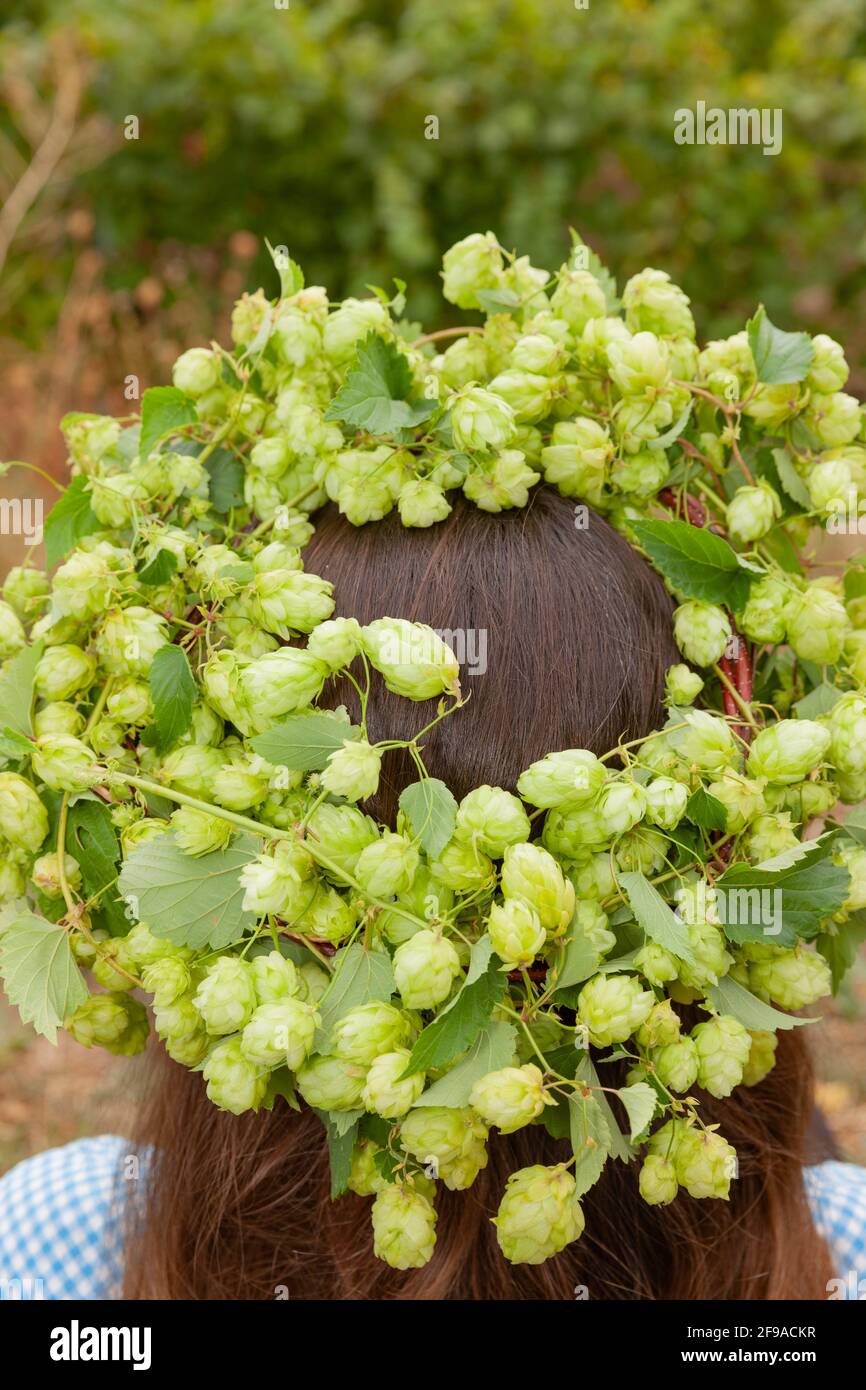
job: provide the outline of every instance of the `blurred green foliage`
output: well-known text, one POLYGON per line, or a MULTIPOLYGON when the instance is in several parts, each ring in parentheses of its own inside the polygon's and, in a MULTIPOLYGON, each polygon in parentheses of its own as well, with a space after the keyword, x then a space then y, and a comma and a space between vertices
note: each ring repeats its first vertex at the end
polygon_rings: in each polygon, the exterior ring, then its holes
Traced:
MULTIPOLYGON (((562 261, 571 222, 623 277, 648 263, 671 271, 693 298, 700 322, 717 335, 738 327, 760 298, 780 323, 792 316, 830 328, 865 319, 866 7, 861 0, 714 0, 591 0, 585 11, 565 0, 293 0, 285 10, 268 0, 8 0, 5 56, 34 52, 55 27, 73 27, 93 61, 87 102, 109 118, 118 135, 114 151, 69 188, 70 206, 90 206, 110 285, 130 285, 147 273, 155 244, 171 240, 190 248, 219 246, 240 228, 289 246, 312 282, 325 282, 336 295, 400 274, 410 282, 409 313, 426 317, 442 250, 469 231, 493 229, 502 241, 550 267, 562 261), (780 107, 784 114, 784 149, 775 159, 754 147, 677 146, 673 139, 674 110, 700 101, 717 106, 780 107), (140 119, 140 139, 122 139, 123 120, 132 113, 140 119), (428 116, 439 118, 439 140, 424 138, 428 116)), ((49 297, 62 283, 62 253, 27 278, 49 297)), ((251 282, 272 284, 265 255, 252 267, 251 282)), ((43 255, 20 236, 12 258, 43 255)))

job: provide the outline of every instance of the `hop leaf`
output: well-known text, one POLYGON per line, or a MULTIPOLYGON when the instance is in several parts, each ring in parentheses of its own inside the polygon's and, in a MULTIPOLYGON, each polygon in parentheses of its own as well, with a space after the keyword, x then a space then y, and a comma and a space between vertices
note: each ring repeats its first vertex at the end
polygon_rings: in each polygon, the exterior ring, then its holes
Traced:
POLYGON ((0 972, 9 1001, 18 1007, 22 1020, 55 1044, 57 1028, 88 998, 88 991, 73 956, 66 930, 29 912, 16 919, 0 934, 0 972))
POLYGON ((348 373, 345 383, 332 401, 325 415, 326 420, 338 420, 368 431, 375 435, 393 435, 412 428, 430 417, 438 407, 438 402, 425 399, 413 402, 409 399, 413 385, 409 361, 395 346, 376 334, 369 334, 359 349, 356 366, 348 373))

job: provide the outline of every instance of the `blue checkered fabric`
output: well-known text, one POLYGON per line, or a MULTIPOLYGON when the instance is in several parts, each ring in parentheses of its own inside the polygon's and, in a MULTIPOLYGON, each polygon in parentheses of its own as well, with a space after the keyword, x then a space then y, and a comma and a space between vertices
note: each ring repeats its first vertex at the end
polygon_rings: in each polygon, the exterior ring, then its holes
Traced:
MULTIPOLYGON (((113 1135, 80 1140, 25 1160, 0 1179, 0 1298, 89 1299, 104 1300, 119 1297, 123 1267, 123 1211, 143 1173, 134 1160, 129 1141, 113 1135)), ((829 1296, 866 1299, 866 1169, 830 1160, 805 1171, 806 1190, 816 1226, 827 1242, 838 1279, 829 1296)))

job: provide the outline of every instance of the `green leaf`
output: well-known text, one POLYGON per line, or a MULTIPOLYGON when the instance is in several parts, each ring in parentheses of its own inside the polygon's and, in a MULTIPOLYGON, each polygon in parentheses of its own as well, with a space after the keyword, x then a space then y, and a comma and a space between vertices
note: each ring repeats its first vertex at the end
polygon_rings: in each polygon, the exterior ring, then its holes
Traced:
POLYGON ((70 484, 49 512, 44 525, 44 536, 46 565, 49 569, 61 560, 86 536, 102 529, 102 525, 91 508, 87 476, 79 475, 70 484))
POLYGON ((330 1196, 333 1201, 348 1190, 348 1182, 351 1171, 352 1159, 359 1122, 357 1116, 348 1128, 344 1129, 336 1124, 337 1115, 318 1111, 319 1117, 325 1125, 330 1165, 330 1196))
POLYGON ((32 734, 32 709, 35 669, 43 653, 44 645, 41 640, 24 648, 8 661, 0 679, 0 723, 25 736, 32 734))
POLYGON ((736 553, 726 540, 705 529, 680 521, 647 520, 632 523, 632 529, 655 566, 674 588, 685 597, 740 608, 745 603, 751 581, 749 572, 744 569, 736 553))
POLYGON ((266 1093, 261 1107, 266 1110, 272 1110, 278 1097, 284 1098, 291 1109, 299 1111, 301 1106, 297 1098, 294 1073, 289 1070, 285 1065, 276 1069, 269 1074, 266 1093))
POLYGON ((55 1043, 57 1030, 68 1016, 78 1008, 89 995, 72 953, 67 931, 31 913, 16 918, 0 934, 0 973, 8 1000, 18 1008, 22 1021, 32 1025, 35 1030, 55 1043))
POLYGON ((242 463, 228 449, 218 448, 205 461, 205 468, 209 476, 209 497, 212 508, 220 514, 226 514, 231 508, 241 506, 244 501, 244 469, 242 463))
POLYGON ((814 351, 809 335, 803 332, 789 333, 775 327, 769 319, 762 304, 746 325, 749 344, 754 362, 758 381, 770 385, 794 383, 802 381, 807 375, 814 356, 814 351))
POLYGON ((691 948, 686 925, 673 911, 643 874, 638 872, 620 872, 617 879, 625 890, 636 919, 649 938, 688 964, 696 964, 691 948))
POLYGON ((280 298, 290 298, 305 287, 305 279, 302 269, 288 254, 285 248, 272 246, 265 237, 265 244, 280 278, 280 298))
POLYGON ((333 399, 324 416, 328 420, 338 420, 378 435, 390 435, 412 428, 430 417, 438 408, 438 401, 425 399, 418 401, 409 400, 414 384, 409 361, 394 345, 376 334, 369 334, 359 349, 356 366, 348 373, 344 384, 333 399))
POLYGON ((521 298, 512 290, 505 287, 499 289, 483 289, 476 291, 476 297, 482 310, 488 315, 495 315, 505 313, 510 313, 521 307, 521 298))
POLYGON ((576 1160, 573 1172, 576 1183, 575 1197, 580 1198, 599 1178, 612 1146, 612 1139, 608 1122, 603 1110, 594 1095, 585 1097, 577 1093, 569 1097, 570 1129, 571 1146, 576 1160))
POLYGON ((689 798, 686 808, 686 817, 700 828, 709 831, 721 831, 725 829, 727 818, 727 813, 724 804, 700 786, 689 798))
POLYGON ((724 976, 717 985, 706 988, 706 996, 719 1013, 732 1015, 749 1030, 768 1031, 785 1030, 804 1025, 817 1022, 817 1018, 799 1018, 782 1012, 765 1003, 729 976, 724 976))
POLYGON ((435 778, 427 778, 405 787, 399 798, 399 806, 406 816, 412 833, 419 841, 428 858, 437 859, 452 836, 456 822, 457 802, 445 783, 435 778))
POLYGON ((121 894, 136 919, 147 923, 155 935, 194 949, 209 946, 217 951, 237 942, 255 923, 255 914, 242 908, 244 892, 239 879, 240 870, 254 859, 261 849, 261 840, 243 835, 227 848, 198 857, 187 856, 177 847, 172 832, 167 832, 142 845, 131 854, 122 867, 119 884, 121 894))
POLYGON ((0 756, 12 761, 16 761, 31 756, 33 749, 33 744, 31 739, 5 724, 0 732, 0 756))
POLYGON ((594 1088, 593 1095, 607 1123, 610 1139, 610 1150, 614 1157, 624 1162, 629 1162, 634 1155, 634 1147, 622 1132, 612 1109, 609 1104, 603 1091, 599 1089, 600 1081, 594 1065, 588 1053, 584 1053, 580 1057, 574 1074, 575 1078, 594 1088))
POLYGON ((137 573, 137 577, 140 583, 147 585, 161 585, 166 583, 177 570, 177 558, 171 550, 161 549, 152 560, 137 573))
POLYGON ((154 745, 159 751, 168 748, 188 729, 197 691, 185 652, 177 645, 166 645, 157 650, 149 674, 149 687, 154 710, 152 727, 154 731, 154 745))
POLYGON ((635 1141, 647 1127, 655 1112, 657 1101, 657 1094, 653 1087, 644 1082, 638 1082, 632 1085, 619 1089, 617 1093, 625 1108, 629 1118, 631 1140, 635 1141))
POLYGON ((420 1033, 403 1076, 445 1066, 471 1045, 488 1022, 495 1006, 505 994, 506 978, 497 959, 490 962, 483 974, 470 982, 469 977, 453 1003, 420 1033))
POLYGON ((853 809, 842 824, 845 834, 854 839, 858 844, 866 846, 866 807, 861 805, 853 809))
POLYGON ((325 1052, 333 1026, 352 1008, 369 1002, 389 1000, 396 988, 390 956, 384 951, 367 950, 361 943, 354 943, 339 952, 335 958, 335 969, 330 984, 318 1004, 321 1020, 316 1039, 316 1051, 325 1052))
POLYGON ((347 723, 334 714, 315 711, 291 717, 252 739, 252 746, 257 753, 273 764, 307 772, 324 770, 331 754, 341 748, 346 739, 355 740, 361 737, 362 729, 347 723))
POLYGON ((568 932, 562 966, 556 977, 556 992, 582 983, 596 973, 601 962, 601 956, 582 930, 575 915, 568 932))
POLYGON ((831 711, 843 696, 844 692, 826 682, 822 682, 805 696, 795 702, 793 707, 799 719, 815 720, 831 711))
POLYGON ((816 949, 827 961, 831 969, 834 996, 836 994, 847 972, 854 964, 860 946, 866 938, 866 912, 853 912, 843 924, 833 924, 832 931, 820 934, 816 941, 816 949))
POLYGON ((810 494, 791 457, 787 450, 783 448, 773 448, 772 456, 780 484, 789 498, 805 511, 812 511, 812 504, 810 494))
POLYGON ((810 939, 818 933, 822 923, 841 907, 849 893, 850 876, 844 867, 834 864, 831 857, 831 835, 800 844, 792 851, 756 866, 743 863, 732 866, 717 881, 719 919, 729 939, 739 943, 746 941, 767 941, 790 948, 798 939, 810 939))
POLYGON ((673 425, 664 433, 646 442, 646 447, 652 450, 664 450, 676 443, 686 427, 690 418, 692 410, 692 401, 690 400, 673 425))
POLYGON ((141 430, 139 442, 139 457, 146 459, 159 441, 184 426, 195 422, 198 417, 193 400, 176 387, 162 386, 148 389, 143 393, 141 408, 141 430))
POLYGON ((65 849, 76 858, 81 868, 83 884, 88 897, 101 893, 99 908, 106 916, 113 935, 126 935, 130 928, 130 922, 116 888, 107 887, 116 883, 120 856, 120 846, 108 806, 103 802, 79 799, 69 808, 65 849))
POLYGON ((466 1055, 449 1071, 426 1090, 415 1104, 415 1108, 442 1106, 449 1108, 461 1108, 468 1104, 470 1092, 476 1081, 491 1072, 509 1065, 514 1055, 516 1043, 516 1031, 513 1025, 497 1019, 491 1022, 478 1034, 466 1055))

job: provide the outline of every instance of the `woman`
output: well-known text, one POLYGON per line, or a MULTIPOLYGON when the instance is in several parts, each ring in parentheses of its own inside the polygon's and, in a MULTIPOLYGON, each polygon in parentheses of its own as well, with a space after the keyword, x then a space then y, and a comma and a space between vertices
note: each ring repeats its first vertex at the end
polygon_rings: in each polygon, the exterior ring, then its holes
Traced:
MULTIPOLYGON (((833 1294, 832 1278, 846 1278, 866 1240, 866 1172, 834 1161, 804 1167, 813 1096, 809 1056, 799 1030, 780 1033, 776 1066, 757 1088, 740 1087, 724 1102, 700 1095, 705 1122, 719 1122, 740 1158, 729 1201, 698 1202, 684 1195, 662 1210, 640 1200, 634 1168, 610 1162, 586 1200, 586 1229, 581 1239, 541 1266, 506 1264, 498 1254, 492 1222, 508 1173, 527 1164, 558 1162, 569 1150, 538 1124, 491 1140, 489 1163, 468 1193, 441 1194, 435 1256, 425 1268, 405 1274, 372 1257, 368 1200, 352 1196, 331 1204, 324 1132, 315 1114, 282 1106, 235 1118, 207 1101, 201 1079, 151 1047, 146 1098, 134 1144, 115 1138, 81 1141, 24 1163, 0 1181, 0 1275, 46 1279, 46 1296, 150 1298, 408 1298, 817 1299, 833 1294)), ((572 503, 542 487, 526 509, 491 516, 462 501, 443 525, 408 533, 395 517, 356 530, 334 512, 323 515, 304 558, 308 569, 334 583, 339 613, 366 621, 390 612, 446 630, 487 659, 462 666, 468 706, 438 725, 425 744, 425 765, 459 797, 482 783, 512 788, 521 770, 553 748, 584 747, 599 753, 659 726, 664 670, 679 658, 671 634, 671 605, 661 582, 618 534, 593 513, 588 529, 577 528, 572 503)), ((372 737, 411 738, 427 713, 377 689, 368 711, 372 737)), ((404 753, 388 762, 371 814, 393 823, 399 791, 416 776, 404 753)), ((352 707, 354 690, 343 680, 329 699, 352 707)), ((623 1082, 620 1063, 606 1069, 612 1086, 623 1082)))

